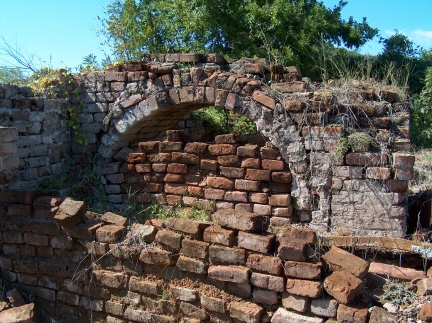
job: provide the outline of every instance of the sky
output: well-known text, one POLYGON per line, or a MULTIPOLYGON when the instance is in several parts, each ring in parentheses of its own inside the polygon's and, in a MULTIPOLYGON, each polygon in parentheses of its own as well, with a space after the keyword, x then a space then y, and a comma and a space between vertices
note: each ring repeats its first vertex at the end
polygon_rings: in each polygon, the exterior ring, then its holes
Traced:
MULTIPOLYGON (((0 48, 3 44, 3 38, 12 46, 19 48, 22 53, 35 56, 35 62, 55 68, 64 67, 76 68, 82 62, 84 57, 93 53, 100 61, 109 52, 109 48, 101 45, 103 38, 97 36, 97 32, 101 29, 101 25, 97 17, 104 17, 105 6, 111 2, 110 0, 0 0, 0 48)), ((349 0, 342 12, 342 18, 347 19, 352 15, 356 21, 361 21, 364 16, 371 26, 379 29, 381 37, 388 37, 393 34, 395 29, 409 37, 410 40, 426 49, 432 49, 432 0, 349 0)), ((377 39, 366 44, 359 52, 365 54, 376 54, 383 50, 377 39)), ((340 0, 322 0, 327 7, 333 8, 340 0)), ((1 61, 5 57, 0 56, 0 67, 6 63, 1 61)))

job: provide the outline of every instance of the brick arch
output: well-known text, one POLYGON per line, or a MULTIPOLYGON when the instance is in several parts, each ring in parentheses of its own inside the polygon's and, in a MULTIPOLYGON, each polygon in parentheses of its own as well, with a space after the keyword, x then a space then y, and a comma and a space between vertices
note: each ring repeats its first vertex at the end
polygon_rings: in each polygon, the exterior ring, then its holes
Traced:
POLYGON ((128 89, 121 93, 113 105, 107 116, 110 120, 110 124, 102 136, 97 152, 105 159, 109 159, 114 156, 117 151, 135 141, 153 140, 161 137, 170 126, 187 114, 205 107, 214 106, 226 108, 250 119, 255 123, 260 134, 269 139, 275 147, 279 149, 287 164, 291 160, 297 163, 305 159, 305 152, 303 142, 289 114, 283 107, 284 103, 266 93, 271 90, 253 78, 247 78, 231 73, 222 73, 216 70, 209 78, 199 81, 200 84, 188 84, 184 86, 172 86, 149 93, 144 89, 139 87, 128 89), (294 153, 298 154, 296 158, 292 158, 294 153))

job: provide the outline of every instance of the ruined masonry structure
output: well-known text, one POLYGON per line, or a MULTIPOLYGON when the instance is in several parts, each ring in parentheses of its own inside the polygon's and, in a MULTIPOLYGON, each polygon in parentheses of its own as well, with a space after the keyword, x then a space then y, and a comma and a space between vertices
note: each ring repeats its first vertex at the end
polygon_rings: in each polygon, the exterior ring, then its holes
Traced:
MULTIPOLYGON (((409 110, 406 98, 386 89, 357 82, 335 86, 316 85, 303 78, 298 68, 272 65, 265 59, 241 59, 228 62, 221 56, 214 54, 160 54, 147 56, 144 61, 126 63, 113 70, 75 76, 81 88, 83 107, 79 113, 82 131, 89 141, 93 171, 99 173, 111 203, 123 209, 130 186, 138 188, 143 202, 158 201, 188 205, 193 201, 214 203, 218 208, 234 208, 257 212, 275 223, 302 222, 319 231, 345 232, 359 234, 402 236, 405 230, 407 182, 412 177, 413 157, 409 155, 409 110), (199 143, 187 138, 170 138, 165 132, 190 112, 213 105, 223 107, 251 119, 256 125, 262 139, 229 136, 217 143, 199 143), (130 153, 141 154, 140 159, 132 161, 130 153), (354 134, 367 133, 369 140, 354 134), (195 147, 205 147, 203 152, 195 147)), ((69 101, 61 98, 49 99, 34 96, 30 89, 4 85, 0 89, 0 121, 1 131, 17 131, 19 135, 1 136, 2 185, 4 189, 18 190, 31 188, 45 179, 61 174, 74 161, 80 150, 73 145, 73 137, 67 125, 69 101)))

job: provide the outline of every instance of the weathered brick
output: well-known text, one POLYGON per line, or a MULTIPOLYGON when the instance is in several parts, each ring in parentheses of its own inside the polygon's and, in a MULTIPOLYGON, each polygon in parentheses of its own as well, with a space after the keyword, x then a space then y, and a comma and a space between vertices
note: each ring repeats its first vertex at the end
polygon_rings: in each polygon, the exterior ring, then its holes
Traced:
POLYGON ((237 155, 240 157, 256 157, 257 145, 244 145, 246 146, 241 146, 237 148, 237 155))
POLYGON ((187 288, 172 286, 171 291, 175 299, 182 301, 190 302, 194 302, 198 300, 198 291, 196 290, 187 288))
POLYGON ((410 281, 416 279, 422 279, 426 278, 424 271, 418 270, 411 268, 406 268, 393 265, 375 262, 370 263, 368 272, 387 278, 396 279, 406 281, 410 281))
POLYGON ((153 163, 151 167, 154 172, 163 173, 167 171, 167 164, 165 163, 153 163))
POLYGON ((262 288, 279 292, 281 292, 285 291, 285 282, 283 277, 274 276, 263 274, 253 272, 251 277, 251 281, 252 285, 262 288))
POLYGON ((167 163, 171 162, 171 154, 169 153, 156 153, 154 154, 148 154, 147 157, 148 161, 152 163, 167 163))
POLYGON ((226 191, 221 189, 207 188, 205 188, 204 191, 204 196, 206 199, 217 200, 223 200, 226 191))
POLYGON ((184 315, 188 317, 199 319, 200 321, 204 321, 208 317, 207 312, 199 307, 187 302, 181 302, 179 308, 180 312, 184 315))
POLYGON ((216 280, 237 283, 248 283, 250 276, 250 271, 247 267, 235 266, 210 266, 208 269, 208 277, 216 280))
POLYGON ((271 109, 275 109, 276 105, 276 101, 270 97, 264 94, 263 92, 257 90, 253 92, 252 99, 271 109))
POLYGON ((261 319, 264 309, 258 305, 253 303, 247 302, 232 302, 230 305, 230 316, 233 318, 243 322, 250 323, 259 323, 261 319))
POLYGON ((238 234, 238 246, 242 248, 259 252, 264 253, 268 253, 272 250, 275 243, 275 236, 272 234, 259 235, 240 231, 238 234))
POLYGON ((163 282, 161 281, 149 281, 141 279, 141 277, 131 276, 129 282, 129 289, 136 292, 143 293, 147 295, 155 296, 159 296, 162 295, 163 291, 163 282))
POLYGON ((313 245, 316 243, 316 233, 312 230, 306 227, 301 227, 287 226, 282 232, 282 237, 286 237, 293 238, 301 240, 303 240, 306 244, 313 245))
POLYGON ((172 162, 177 163, 185 164, 190 165, 198 165, 200 164, 199 157, 196 155, 187 153, 173 152, 172 155, 172 162))
POLYGON ((200 163, 200 167, 203 171, 204 170, 216 171, 218 166, 217 161, 213 160, 206 159, 202 159, 200 163))
POLYGON ((92 240, 94 236, 96 231, 101 225, 101 223, 97 221, 87 221, 83 223, 82 223, 70 228, 67 227, 63 228, 70 237, 79 239, 84 240, 92 240))
POLYGON ((336 317, 337 313, 338 303, 336 300, 331 298, 325 297, 326 298, 322 298, 312 299, 311 304, 311 313, 318 316, 325 317, 329 318, 336 317))
POLYGON ((183 142, 165 141, 159 143, 159 151, 162 152, 177 152, 182 151, 183 146, 183 142))
POLYGON ((340 270, 333 273, 325 279, 323 285, 327 293, 336 299, 339 303, 346 304, 351 301, 360 294, 363 288, 363 282, 358 278, 353 275, 349 272, 345 270, 340 270))
POLYGON ((291 196, 288 194, 277 194, 269 196, 269 205, 274 206, 282 206, 280 207, 289 206, 291 203, 291 196))
POLYGON ((65 227, 72 227, 81 222, 86 209, 85 203, 81 201, 75 201, 70 198, 66 198, 60 206, 54 218, 58 225, 65 227))
POLYGON ((187 143, 184 149, 184 152, 201 156, 203 156, 207 153, 209 144, 204 143, 194 142, 192 143, 187 143))
POLYGON ((220 175, 229 178, 243 178, 244 176, 244 170, 243 168, 233 167, 227 167, 221 166, 220 169, 220 175))
POLYGON ((266 204, 268 201, 268 194, 266 193, 249 193, 249 201, 255 203, 266 204))
POLYGON ((288 292, 295 295, 303 296, 313 298, 317 298, 321 296, 322 294, 322 287, 320 282, 307 280, 293 279, 289 278, 287 279, 286 288, 287 292, 288 292))
POLYGON ((155 239, 158 243, 160 243, 170 249, 178 252, 181 248, 181 242, 183 238, 184 237, 180 234, 164 229, 166 230, 161 230, 157 232, 155 239))
POLYGON ((246 180, 261 181, 270 181, 270 170, 252 169, 246 169, 246 173, 245 178, 246 180))
POLYGON ((226 191, 224 198, 226 201, 243 202, 247 202, 247 192, 235 191, 228 191, 227 193, 226 191))
POLYGON ((366 323, 368 318, 368 309, 366 308, 361 308, 345 306, 344 304, 340 304, 338 307, 337 314, 337 321, 340 322, 366 323))
POLYGON ((9 230, 4 232, 3 233, 3 241, 6 243, 16 244, 20 243, 24 243, 24 238, 22 233, 18 231, 13 231, 9 230))
POLYGON ((346 156, 346 163, 347 165, 368 166, 376 166, 387 165, 387 155, 383 154, 375 153, 348 153, 346 156))
POLYGON ((240 179, 236 179, 235 182, 235 189, 239 190, 250 191, 258 191, 259 189, 259 181, 245 180, 240 179))
POLYGON ((208 266, 206 262, 197 259, 191 258, 181 255, 178 260, 176 264, 177 268, 181 270, 198 274, 206 274, 208 266))
POLYGON ((284 260, 299 261, 306 261, 306 249, 307 245, 306 241, 296 238, 281 237, 277 240, 279 240, 278 256, 284 260))
POLYGON ((144 153, 158 152, 159 150, 159 141, 149 141, 147 142, 141 142, 138 144, 139 148, 140 151, 144 153))
POLYGON ((274 171, 283 171, 285 166, 285 162, 281 160, 274 160, 264 159, 261 161, 261 165, 263 169, 274 171))
POLYGON ((380 180, 386 180, 390 179, 391 175, 391 170, 390 168, 380 167, 368 167, 366 170, 366 178, 380 180))
POLYGON ((211 177, 207 177, 207 185, 213 188, 223 189, 228 190, 230 190, 234 188, 234 181, 223 177, 213 177, 209 176, 211 177))
POLYGON ((282 275, 282 260, 278 257, 268 256, 257 254, 249 254, 246 262, 246 266, 251 269, 255 271, 261 272, 266 274, 277 275, 282 275))
POLYGON ((273 305, 278 303, 278 299, 277 292, 275 291, 264 289, 259 288, 255 287, 253 290, 253 296, 254 302, 261 304, 269 305, 273 305))
POLYGON ((102 215, 101 220, 102 221, 106 223, 113 224, 119 226, 125 226, 127 222, 127 219, 124 217, 114 213, 110 212, 107 212, 102 215))
POLYGON ((200 259, 204 260, 208 258, 208 253, 209 243, 201 241, 194 240, 188 239, 183 239, 182 242, 182 246, 181 253, 188 257, 200 259))
POLYGON ((368 262, 340 248, 332 246, 332 247, 327 253, 322 256, 322 258, 327 265, 334 271, 343 269, 349 272, 358 278, 363 279, 366 275, 368 271, 369 266, 368 262))
POLYGON ((272 214, 272 208, 270 205, 254 204, 253 207, 253 213, 259 214, 260 215, 267 216, 272 214))
POLYGON ((235 241, 236 235, 235 231, 231 230, 223 229, 221 227, 212 225, 214 226, 212 226, 207 227, 204 231, 203 240, 207 242, 210 242, 224 245, 230 247, 234 245, 235 241))
POLYGON ((212 265, 245 265, 246 254, 245 250, 238 248, 232 248, 215 245, 211 245, 209 248, 209 259, 212 265))
POLYGON ((236 145, 230 144, 213 144, 208 146, 208 149, 211 155, 217 156, 224 155, 235 155, 237 151, 237 149, 236 145))
POLYGON ((238 211, 227 209, 216 211, 212 216, 212 220, 221 226, 248 232, 253 232, 261 228, 262 217, 253 213, 242 211, 238 211))
POLYGON ((220 166, 233 167, 239 167, 240 165, 240 158, 236 155, 223 155, 221 156, 217 156, 217 161, 220 166))
POLYGON ((304 312, 308 310, 309 308, 309 304, 310 302, 308 297, 301 296, 297 295, 292 295, 288 293, 284 292, 282 295, 282 304, 285 308, 290 309, 292 309, 298 312, 304 312))
POLYGON ((27 244, 39 246, 48 246, 48 236, 43 234, 31 233, 27 232, 25 233, 24 234, 24 242, 27 244))
POLYGON ((147 157, 148 156, 144 153, 130 153, 127 157, 126 159, 127 163, 132 164, 136 164, 143 163, 146 161, 147 157))
POLYGON ((185 164, 173 163, 169 163, 167 167, 167 171, 170 173, 181 174, 186 174, 187 172, 187 165, 185 164))
POLYGON ((321 274, 321 269, 322 265, 320 262, 315 264, 313 263, 302 262, 290 261, 286 261, 284 264, 284 269, 286 277, 291 277, 303 279, 319 279, 321 274))
POLYGON ((154 265, 162 267, 169 266, 175 264, 175 260, 171 258, 171 252, 166 251, 161 249, 153 248, 147 248, 140 252, 139 260, 147 264, 154 265))
POLYGON ((205 309, 212 312, 221 313, 225 313, 227 309, 227 304, 225 303, 227 302, 222 299, 209 296, 205 295, 201 295, 200 299, 201 303, 201 306, 205 309))
POLYGON ((260 167, 260 159, 258 158, 245 158, 241 163, 241 167, 244 168, 259 169, 260 167))
POLYGON ((123 233, 126 228, 124 226, 112 225, 106 225, 101 227, 96 230, 96 236, 98 240, 98 241, 108 243, 115 243, 119 241, 123 233))
POLYGON ((283 323, 287 322, 300 323, 324 323, 323 319, 319 318, 310 317, 301 315, 287 310, 282 307, 280 307, 275 313, 272 318, 271 322, 274 323, 283 323))
MULTIPOLYGON (((185 182, 185 178, 184 175, 168 173, 163 177, 163 181, 167 183, 175 183, 180 184, 185 182)), ((168 191, 169 193, 174 194, 179 194, 181 195, 186 194, 182 191, 184 190, 186 186, 185 185, 179 186, 169 184, 168 191), (180 193, 173 193, 174 191, 178 191, 180 193)), ((167 185, 165 185, 165 190, 166 192, 167 185)))

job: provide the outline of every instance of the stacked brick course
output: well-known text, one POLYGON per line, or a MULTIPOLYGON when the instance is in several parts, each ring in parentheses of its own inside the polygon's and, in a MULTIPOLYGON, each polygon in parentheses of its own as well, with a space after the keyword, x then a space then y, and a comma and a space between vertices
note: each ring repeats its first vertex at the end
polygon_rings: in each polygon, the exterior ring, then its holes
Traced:
MULTIPOLYGON (((307 228, 287 225, 276 235, 261 228, 266 217, 244 211, 220 210, 213 215, 213 223, 175 218, 165 222, 153 220, 126 228, 126 219, 113 213, 99 214, 86 211, 83 202, 41 196, 38 191, 20 192, 2 191, 0 195, 0 204, 3 215, 0 266, 2 279, 11 287, 32 295, 36 305, 53 318, 61 318, 65 323, 80 320, 96 322, 273 322, 323 322, 330 317, 342 321, 356 316, 356 322, 368 322, 368 310, 359 306, 358 298, 364 286, 363 280, 368 273, 369 263, 335 246, 319 260, 313 250, 316 242, 315 232, 307 228), (331 272, 324 273, 322 260, 331 272)), ((410 270, 410 277, 425 279, 423 272, 410 270)), ((375 264, 373 274, 379 275, 379 264, 375 264)), ((387 271, 383 266, 381 274, 387 277, 387 271)))

